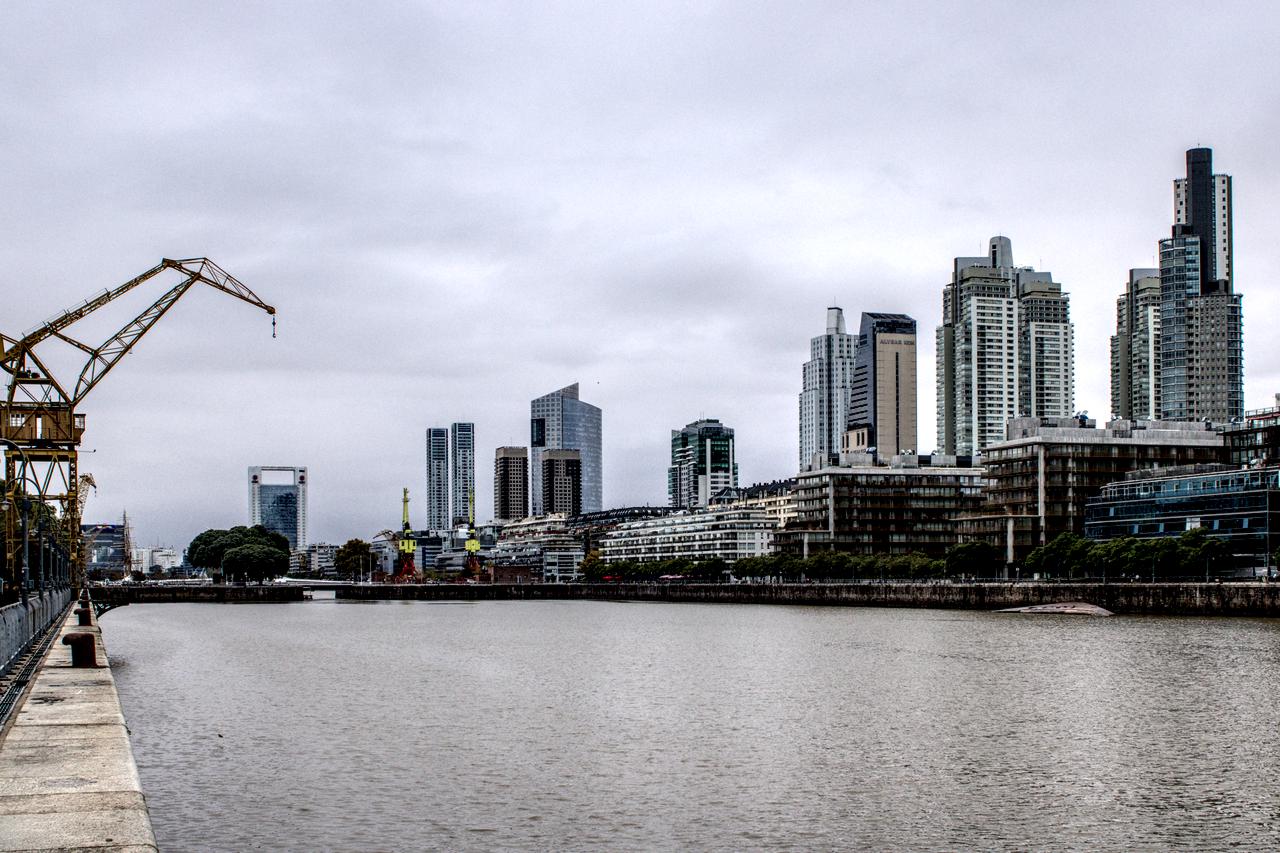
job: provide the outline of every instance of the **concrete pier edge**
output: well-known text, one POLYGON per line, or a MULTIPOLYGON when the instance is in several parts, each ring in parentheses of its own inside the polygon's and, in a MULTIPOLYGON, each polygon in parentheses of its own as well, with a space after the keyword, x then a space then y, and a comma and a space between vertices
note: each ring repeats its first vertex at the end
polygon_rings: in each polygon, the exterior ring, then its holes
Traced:
POLYGON ((69 612, 10 728, 0 743, 0 851, 101 851, 105 853, 154 853, 157 847, 118 695, 98 626, 80 627, 74 614, 69 612), (72 668, 71 647, 61 641, 67 634, 86 632, 93 636, 99 668, 72 668))

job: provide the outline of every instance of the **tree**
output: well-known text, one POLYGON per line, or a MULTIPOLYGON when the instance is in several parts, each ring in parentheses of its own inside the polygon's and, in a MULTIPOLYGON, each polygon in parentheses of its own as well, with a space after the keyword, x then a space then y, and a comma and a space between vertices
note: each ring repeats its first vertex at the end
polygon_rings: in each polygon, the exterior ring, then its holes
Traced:
POLYGON ((289 554, 271 545, 258 541, 237 546, 226 551, 224 555, 221 568, 225 576, 241 580, 261 582, 284 573, 288 568, 289 554))
POLYGON ((999 573, 997 569, 1001 564, 1001 555, 999 549, 986 541, 972 541, 957 544, 948 548, 945 557, 945 570, 947 575, 951 577, 966 575, 981 577, 989 577, 999 573))
POLYGON ((371 547, 369 543, 357 538, 349 540, 337 549, 334 560, 335 570, 340 578, 350 579, 354 580, 366 572, 371 570, 373 564, 371 547))
POLYGON ((1106 541, 1096 542, 1091 546, 1089 558, 1092 565, 1106 577, 1117 578, 1140 573, 1142 561, 1138 540, 1128 535, 1106 541))
POLYGON ((1045 575, 1052 573, 1074 578, 1078 575, 1089 575, 1091 568, 1090 555, 1091 543, 1080 535, 1070 532, 1064 532, 1048 543, 1033 550, 1027 559, 1026 564, 1028 571, 1045 575))
POLYGON ((600 583, 604 576, 610 573, 610 565, 604 561, 598 550, 592 550, 586 554, 579 566, 579 570, 582 574, 585 581, 591 583, 600 583))
MULTIPOLYGON (((289 550, 287 538, 258 525, 253 527, 237 526, 228 530, 212 529, 203 532, 193 539, 188 548, 188 559, 193 566, 229 575, 224 566, 225 557, 228 553, 239 548, 252 545, 268 549, 283 555, 284 567, 279 573, 283 573, 288 568, 289 550)), ((241 566, 244 554, 237 558, 236 566, 241 566)))
POLYGON ((1212 536, 1203 526, 1184 531, 1178 538, 1178 544, 1182 575, 1188 577, 1206 577, 1231 569, 1231 556, 1224 540, 1220 537, 1212 536))

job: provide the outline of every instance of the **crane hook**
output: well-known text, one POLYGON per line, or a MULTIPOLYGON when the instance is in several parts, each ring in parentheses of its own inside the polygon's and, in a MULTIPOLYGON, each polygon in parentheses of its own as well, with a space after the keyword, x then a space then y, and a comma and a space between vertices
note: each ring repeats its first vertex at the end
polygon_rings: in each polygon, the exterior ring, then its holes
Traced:
POLYGON ((272 317, 272 336, 274 340, 276 337, 276 319, 274 315, 272 317))

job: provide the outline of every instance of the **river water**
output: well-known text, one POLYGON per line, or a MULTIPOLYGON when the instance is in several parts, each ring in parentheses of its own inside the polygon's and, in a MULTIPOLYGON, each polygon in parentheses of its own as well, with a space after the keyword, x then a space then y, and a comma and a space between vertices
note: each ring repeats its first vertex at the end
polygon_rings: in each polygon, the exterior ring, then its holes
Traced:
POLYGON ((144 604, 112 611, 101 622, 160 846, 163 851, 674 850, 1259 850, 1280 848, 1280 620, 1031 616, 926 610, 594 602, 364 603, 322 601, 278 605, 144 604))

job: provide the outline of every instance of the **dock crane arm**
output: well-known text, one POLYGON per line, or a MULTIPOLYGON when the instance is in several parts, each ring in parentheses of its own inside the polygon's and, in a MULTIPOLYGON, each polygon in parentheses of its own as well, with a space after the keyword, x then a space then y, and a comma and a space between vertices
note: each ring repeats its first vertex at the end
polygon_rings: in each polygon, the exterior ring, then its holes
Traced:
MULTIPOLYGON (((161 267, 171 267, 187 273, 187 278, 169 290, 147 309, 120 329, 116 334, 95 349, 80 345, 91 357, 81 371, 70 400, 74 408, 106 374, 168 310, 185 292, 198 282, 202 282, 260 308, 270 315, 275 315, 275 309, 261 300, 246 286, 205 257, 178 261, 163 260, 161 267)), ((60 332, 57 337, 67 340, 60 332)))
POLYGON ((13 377, 7 398, 11 405, 15 400, 15 392, 24 379, 38 380, 31 383, 41 391, 37 402, 48 403, 58 399, 74 408, 88 393, 187 290, 197 283, 203 283, 260 308, 270 315, 277 313, 273 307, 265 303, 250 289, 206 257, 179 260, 163 259, 160 264, 113 289, 107 290, 52 318, 19 339, 4 337, 5 348, 0 367, 13 377), (183 273, 186 277, 101 345, 92 346, 76 339, 64 331, 69 326, 162 272, 171 269, 183 273), (35 354, 33 347, 52 337, 83 351, 89 358, 72 389, 66 389, 53 378, 35 354), (29 360, 39 368, 38 376, 27 376, 24 371, 29 360))
POLYGON ((29 349, 48 337, 57 336, 84 349, 82 345, 59 332, 101 307, 132 290, 167 269, 176 269, 187 275, 191 283, 201 281, 259 307, 274 315, 275 309, 265 304, 246 286, 209 259, 201 258, 174 260, 166 258, 147 271, 112 289, 107 289, 77 305, 48 320, 19 339, 2 338, 5 345, 3 360, 7 365, 17 348, 29 349))

